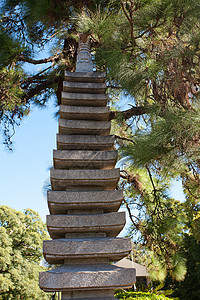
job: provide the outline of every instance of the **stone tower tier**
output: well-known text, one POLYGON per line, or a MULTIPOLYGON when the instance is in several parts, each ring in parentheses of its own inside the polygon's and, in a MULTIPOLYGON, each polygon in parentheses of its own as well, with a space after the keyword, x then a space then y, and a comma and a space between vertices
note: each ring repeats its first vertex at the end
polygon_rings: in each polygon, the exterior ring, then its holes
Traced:
POLYGON ((53 152, 53 156, 54 168, 57 169, 67 169, 71 168, 74 169, 78 168, 99 169, 110 169, 114 168, 115 165, 117 160, 117 152, 116 150, 110 151, 95 151, 87 150, 89 151, 79 150, 54 150, 53 152))
POLYGON ((128 255, 130 250, 131 244, 130 240, 126 238, 118 238, 106 237, 98 238, 92 237, 94 238, 58 239, 54 240, 44 241, 44 245, 43 249, 45 258, 48 263, 53 264, 64 264, 64 260, 75 259, 76 261, 86 259, 93 257, 92 258, 97 261, 100 258, 109 259, 109 261, 117 261, 128 255))
POLYGON ((109 191, 49 191, 47 195, 48 203, 49 208, 51 215, 56 214, 67 214, 67 210, 93 210, 95 209, 102 210, 106 213, 110 212, 114 212, 118 210, 120 206, 123 199, 123 194, 122 190, 113 190, 109 191))
POLYGON ((108 107, 98 107, 78 106, 73 106, 61 105, 60 108, 60 118, 64 119, 73 120, 86 120, 103 121, 107 121, 109 120, 110 112, 110 108, 108 107))
POLYGON ((119 169, 102 170, 96 169, 72 169, 68 170, 58 169, 51 169, 50 172, 51 182, 51 186, 53 191, 74 190, 74 189, 81 190, 86 190, 88 187, 88 190, 114 190, 117 186, 119 178, 119 169))
POLYGON ((74 210, 71 215, 47 215, 47 226, 50 236, 54 239, 74 236, 83 236, 87 237, 94 236, 92 237, 99 236, 103 236, 114 237, 121 232, 124 226, 126 221, 124 212, 103 213, 102 210, 97 211, 93 210, 95 214, 87 214, 87 210, 84 214, 84 211, 77 211, 76 215, 74 210))
POLYGON ((105 94, 99 94, 81 93, 72 93, 62 92, 62 103, 63 105, 76 106, 84 106, 99 107, 106 106, 108 98, 109 97, 105 94))
POLYGON ((99 122, 101 121, 97 121, 89 120, 91 121, 85 120, 72 120, 60 119, 59 122, 59 133, 63 134, 67 134, 71 135, 75 134, 76 135, 82 135, 80 134, 87 135, 109 135, 111 127, 111 123, 109 121, 105 121, 99 122))
POLYGON ((67 135, 57 134, 57 149, 60 150, 101 150, 103 151, 107 150, 111 150, 113 149, 114 141, 114 136, 112 135, 105 136, 91 135, 67 135))
MULTIPOLYGON (((122 268, 112 265, 104 263, 82 264, 74 264, 73 260, 73 265, 69 265, 56 268, 47 272, 40 273, 40 285, 43 290, 47 292, 58 291, 84 291, 93 290, 93 295, 92 299, 96 299, 96 291, 101 290, 111 290, 113 295, 113 289, 126 288, 130 288, 134 283, 135 269, 122 268), (132 279, 132 281, 129 280, 132 279)), ((107 291, 103 293, 105 295, 103 299, 107 299, 107 291)), ((67 298, 70 299, 75 299, 73 298, 67 298)))
POLYGON ((65 81, 72 82, 83 82, 96 83, 94 82, 100 83, 104 83, 105 81, 105 73, 95 73, 77 72, 70 72, 66 71, 65 74, 65 81))
POLYGON ((69 92, 74 93, 72 92, 81 93, 102 94, 106 92, 106 84, 104 83, 96 83, 74 82, 70 82, 64 81, 63 84, 63 91, 65 92, 69 92))

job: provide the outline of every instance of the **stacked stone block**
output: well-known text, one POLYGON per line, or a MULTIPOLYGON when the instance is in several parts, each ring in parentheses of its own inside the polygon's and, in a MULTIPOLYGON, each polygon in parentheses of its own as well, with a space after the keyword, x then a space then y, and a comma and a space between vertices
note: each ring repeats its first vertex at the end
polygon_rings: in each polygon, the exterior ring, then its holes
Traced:
POLYGON ((109 119, 109 108, 107 104, 105 77, 104 73, 66 72, 62 96, 62 103, 60 107, 59 132, 57 136, 57 149, 53 153, 54 168, 50 172, 52 191, 48 192, 48 203, 50 214, 47 218, 47 227, 52 240, 44 241, 44 257, 50 264, 63 265, 46 272, 40 273, 40 286, 45 292, 62 291, 62 299, 105 299, 109 300, 114 299, 114 289, 131 287, 135 281, 135 270, 122 268, 111 265, 110 262, 117 261, 128 255, 131 250, 131 239, 116 237, 125 226, 125 212, 118 212, 123 198, 122 190, 116 190, 119 177, 119 169, 114 169, 117 158, 117 151, 113 149, 114 138, 110 133, 111 123, 109 119))

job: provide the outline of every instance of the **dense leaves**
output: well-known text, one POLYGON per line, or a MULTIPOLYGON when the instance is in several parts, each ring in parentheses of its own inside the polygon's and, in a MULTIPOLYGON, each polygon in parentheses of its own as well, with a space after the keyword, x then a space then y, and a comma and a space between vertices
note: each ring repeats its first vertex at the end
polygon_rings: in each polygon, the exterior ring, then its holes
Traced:
POLYGON ((188 299, 195 300, 200 298, 200 268, 199 264, 200 258, 200 243, 194 237, 190 235, 186 235, 184 241, 184 247, 187 259, 187 273, 183 282, 178 283, 173 285, 174 290, 175 290, 174 294, 178 296, 181 299, 186 300, 188 299))
POLYGON ((115 294, 115 297, 118 299, 127 299, 131 300, 131 299, 148 300, 168 300, 166 299, 178 300, 178 298, 169 298, 164 295, 158 295, 153 293, 141 292, 119 292, 115 294))
POLYGON ((42 222, 37 213, 31 210, 27 210, 23 213, 10 208, 6 206, 0 206, 0 299, 4 300, 13 299, 49 299, 44 292, 39 289, 38 275, 39 271, 45 270, 45 267, 41 266, 43 238, 44 239, 48 237, 44 223, 42 222))

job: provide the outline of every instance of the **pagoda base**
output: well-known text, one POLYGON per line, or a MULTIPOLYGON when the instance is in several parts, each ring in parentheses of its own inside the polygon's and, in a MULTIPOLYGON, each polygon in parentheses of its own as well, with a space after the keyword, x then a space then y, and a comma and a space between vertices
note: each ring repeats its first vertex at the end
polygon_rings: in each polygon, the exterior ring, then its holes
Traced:
POLYGON ((117 298, 114 298, 114 291, 112 290, 87 290, 83 291, 84 290, 80 291, 62 292, 62 298, 60 299, 65 300, 69 299, 80 300, 82 299, 87 300, 94 300, 92 299, 99 300, 113 300, 117 298))

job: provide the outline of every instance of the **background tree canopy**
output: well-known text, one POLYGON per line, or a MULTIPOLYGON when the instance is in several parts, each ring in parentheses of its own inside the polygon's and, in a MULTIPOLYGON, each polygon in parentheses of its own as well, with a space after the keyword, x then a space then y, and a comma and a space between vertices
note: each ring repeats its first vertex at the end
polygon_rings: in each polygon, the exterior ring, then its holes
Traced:
POLYGON ((43 240, 48 238, 48 235, 45 224, 42 222, 37 213, 31 210, 27 210, 23 213, 10 208, 7 206, 0 206, 0 300, 21 299, 50 299, 39 287, 39 272, 47 269, 41 265, 43 240))
MULTIPOLYGON (((151 270, 152 275, 156 279, 164 280, 168 276, 179 281, 184 279, 188 262, 189 239, 194 247, 199 247, 200 236, 199 232, 200 224, 199 199, 200 167, 199 153, 200 105, 200 1, 183 0, 71 1, 51 1, 43 0, 36 2, 31 0, 15 1, 4 0, 1 11, 0 33, 1 37, 0 56, 1 79, 0 84, 0 111, 1 123, 5 141, 9 147, 14 128, 29 111, 32 105, 44 106, 51 94, 56 94, 59 105, 61 94, 64 70, 74 70, 79 33, 84 33, 90 37, 96 70, 106 72, 108 92, 111 96, 110 104, 112 108, 110 116, 113 121, 113 132, 123 165, 120 185, 125 188, 125 204, 128 210, 132 224, 129 234, 133 237, 135 258, 139 261, 142 257, 151 270), (186 201, 182 203, 170 197, 169 189, 172 180, 182 180, 186 201), (52 50, 52 55, 39 60, 36 54, 45 47, 52 50), (28 75, 25 65, 41 65, 41 70, 28 75), (129 109, 123 108, 125 95, 129 100, 129 109)), ((199 259, 196 253, 194 261, 196 276, 192 281, 199 280, 199 259)), ((183 281, 181 289, 190 289, 183 281)), ((169 286, 174 285, 173 280, 169 286)))

